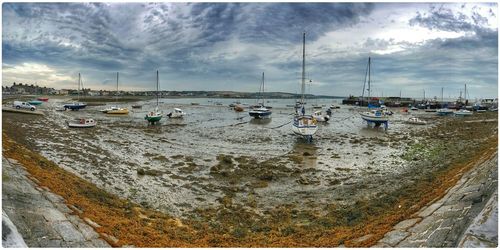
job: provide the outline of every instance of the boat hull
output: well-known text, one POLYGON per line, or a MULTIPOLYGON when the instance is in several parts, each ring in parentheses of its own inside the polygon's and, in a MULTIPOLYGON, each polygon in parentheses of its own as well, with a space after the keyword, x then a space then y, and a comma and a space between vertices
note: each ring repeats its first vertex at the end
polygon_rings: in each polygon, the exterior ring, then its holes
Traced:
POLYGON ((42 101, 38 100, 35 100, 27 102, 32 105, 41 105, 42 103, 42 101))
POLYGON ((162 115, 156 115, 150 116, 146 115, 146 117, 144 119, 151 123, 157 122, 161 120, 162 119, 162 115))
POLYGON ((387 117, 381 116, 377 116, 370 114, 366 114, 362 113, 361 116, 362 119, 368 122, 373 122, 377 123, 384 122, 388 122, 389 118, 387 117))
POLYGON ((254 118, 257 119, 261 119, 270 118, 270 117, 272 113, 271 111, 267 111, 251 110, 253 111, 249 111, 249 115, 254 118))
POLYGON ((117 115, 125 115, 129 113, 128 109, 120 109, 116 110, 110 110, 106 112, 106 114, 117 115))
POLYGON ((88 105, 81 103, 79 104, 66 104, 63 106, 65 109, 76 110, 82 109, 86 107, 88 105))
POLYGON ((310 137, 316 133, 317 129, 318 128, 316 119, 315 119, 311 116, 299 116, 294 118, 292 125, 292 131, 296 134, 302 136, 310 137))

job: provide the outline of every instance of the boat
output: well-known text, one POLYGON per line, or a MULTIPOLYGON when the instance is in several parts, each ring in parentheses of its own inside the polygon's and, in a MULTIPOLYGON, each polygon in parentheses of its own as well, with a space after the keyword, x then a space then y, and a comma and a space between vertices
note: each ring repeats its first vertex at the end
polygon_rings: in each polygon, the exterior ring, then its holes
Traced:
POLYGON ((331 117, 327 114, 323 115, 322 110, 316 110, 318 111, 314 111, 312 116, 319 122, 327 122, 330 118, 331 117))
POLYGON ((38 100, 32 100, 27 102, 30 104, 33 105, 41 105, 42 103, 42 101, 38 100))
POLYGON ((437 110, 436 109, 436 114, 439 116, 445 116, 453 114, 454 112, 453 110, 446 108, 442 108, 437 110))
POLYGON ((241 105, 239 104, 234 107, 234 111, 239 112, 243 112, 244 111, 244 107, 241 105))
POLYGON ((222 102, 215 102, 215 105, 220 106, 224 105, 223 104, 222 102))
POLYGON ((80 90, 81 80, 81 76, 79 72, 78 77, 78 89, 77 94, 78 94, 77 98, 77 102, 70 103, 66 104, 63 106, 65 110, 69 109, 73 111, 77 111, 86 107, 87 105, 88 104, 79 102, 80 90))
POLYGON ((138 104, 134 104, 136 105, 132 105, 132 108, 138 109, 142 108, 142 105, 138 104))
POLYGON ((454 114, 456 116, 469 116, 473 114, 474 113, 470 111, 465 109, 460 109, 462 110, 455 111, 454 114))
POLYGON ((293 119, 292 126, 292 131, 296 134, 301 136, 305 138, 309 141, 312 141, 313 136, 316 132, 318 128, 317 121, 312 115, 306 115, 305 112, 305 69, 305 38, 306 34, 304 31, 303 35, 302 66, 302 74, 301 93, 300 108, 295 108, 295 115, 293 119))
POLYGON ((191 102, 191 105, 200 105, 200 103, 196 102, 191 102))
POLYGON ((249 115, 254 118, 257 119, 261 119, 270 118, 272 112, 270 108, 271 107, 267 107, 264 105, 265 101, 263 96, 265 91, 265 84, 264 71, 262 74, 262 80, 261 84, 259 88, 259 97, 257 100, 257 105, 252 106, 250 112, 249 110, 249 115), (259 102, 260 99, 262 99, 262 102, 259 102))
POLYGON ((68 126, 72 128, 88 128, 95 127, 97 123, 95 120, 88 118, 78 118, 74 120, 72 120, 67 122, 68 126))
POLYGON ((418 109, 418 108, 414 106, 413 106, 409 109, 413 111, 419 110, 418 109))
POLYGON ((44 102, 46 102, 50 99, 49 98, 43 97, 38 97, 37 100, 44 102))
MULTIPOLYGON (((116 115, 125 115, 129 113, 129 110, 126 108, 121 108, 117 106, 113 106, 109 108, 101 111, 107 114, 116 115)), ((117 72, 116 84, 116 88, 115 101, 117 104, 118 100, 118 85, 119 73, 117 72)))
MULTIPOLYGON (((379 126, 383 123, 385 127, 387 130, 388 124, 389 116, 387 112, 382 109, 378 108, 364 112, 360 113, 362 119, 368 123, 369 125, 371 124, 375 124, 375 126, 379 126)), ((368 100, 370 100, 371 92, 371 57, 369 57, 368 60, 367 70, 366 73, 368 77, 365 76, 365 85, 366 83, 366 78, 368 79, 367 84, 368 82, 368 100)), ((363 91, 363 95, 364 95, 365 86, 364 84, 363 91)), ((370 103, 367 105, 370 106, 370 103)))
POLYGON ((332 104, 330 107, 330 109, 340 109, 340 106, 334 105, 332 104))
POLYGON ((238 102, 240 101, 236 101, 234 102, 230 104, 229 103, 229 107, 233 108, 242 103, 238 102))
POLYGON ((412 117, 408 119, 407 122, 408 124, 421 125, 426 125, 427 123, 427 122, 416 117, 412 117))
POLYGON ((182 110, 178 108, 174 108, 174 111, 166 115, 170 118, 183 118, 185 114, 182 110))
POLYGON ((156 105, 155 110, 147 113, 144 119, 148 121, 149 123, 153 124, 160 121, 163 116, 163 115, 159 109, 159 73, 157 69, 157 92, 156 90, 157 101, 156 105))

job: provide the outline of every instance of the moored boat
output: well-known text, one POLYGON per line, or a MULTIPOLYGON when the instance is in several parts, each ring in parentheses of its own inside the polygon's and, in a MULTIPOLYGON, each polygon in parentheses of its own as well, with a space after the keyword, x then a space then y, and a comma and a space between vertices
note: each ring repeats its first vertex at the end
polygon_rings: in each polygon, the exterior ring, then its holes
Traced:
POLYGON ((148 121, 149 123, 153 124, 160 121, 163 116, 162 112, 160 111, 159 110, 159 73, 157 69, 157 92, 156 90, 157 101, 156 105, 155 110, 148 113, 146 115, 144 119, 148 121))
MULTIPOLYGON (((112 107, 102 110, 101 111, 107 114, 116 115, 125 115, 129 113, 129 111, 127 108, 123 108, 116 106, 112 106, 112 107)), ((117 71, 116 80, 116 87, 115 102, 118 102, 118 86, 119 74, 117 71)))
POLYGON ((427 123, 427 122, 416 117, 412 117, 408 119, 407 122, 408 124, 421 125, 426 125, 427 123))
POLYGON ((170 118, 183 118, 185 114, 182 110, 178 108, 174 108, 174 111, 166 115, 170 118))
POLYGON ((470 116, 474 113, 470 111, 465 109, 460 109, 462 110, 455 111, 454 114, 456 116, 470 116))
POLYGON ((46 102, 50 99, 49 98, 43 97, 38 97, 37 100, 44 102, 46 102))
POLYGON ((442 109, 438 109, 436 112, 437 115, 441 116, 445 116, 453 114, 454 112, 453 110, 446 108, 440 108, 442 109))
POLYGON ((77 98, 77 102, 69 103, 63 105, 64 109, 69 109, 73 111, 77 111, 86 107, 88 105, 85 103, 80 103, 79 100, 80 93, 81 77, 80 72, 78 75, 78 85, 77 98))
POLYGON ((74 128, 88 128, 95 127, 97 123, 94 119, 86 118, 78 118, 74 120, 72 120, 67 122, 69 127, 74 128))
POLYGON ((27 102, 30 104, 33 105, 41 105, 42 103, 42 101, 38 100, 32 100, 27 102))
MULTIPOLYGON (((367 125, 375 124, 375 126, 380 126, 378 125, 384 124, 386 130, 388 127, 389 115, 392 115, 392 111, 389 112, 387 109, 381 108, 377 108, 364 112, 360 113, 361 118, 369 124, 367 125)), ((370 58, 369 56, 368 61, 367 69, 365 77, 365 82, 364 84, 368 84, 368 100, 370 100, 371 92, 371 56, 370 58)), ((363 98, 365 85, 364 85, 362 98, 363 98)), ((368 106, 370 109, 371 104, 369 102, 368 106)))
POLYGON ((272 112, 270 108, 265 106, 264 105, 265 101, 263 96, 265 84, 264 77, 264 71, 262 74, 262 81, 259 90, 259 97, 257 100, 257 105, 252 106, 252 108, 249 112, 250 116, 256 119, 261 119, 268 118, 271 116, 272 112), (258 101, 262 99, 262 103, 258 101))
POLYGON ((327 114, 323 114, 322 110, 316 110, 318 111, 314 111, 312 116, 319 122, 327 122, 330 118, 331 117, 327 114))
POLYGON ((293 119, 292 126, 292 131, 296 134, 301 136, 305 138, 309 141, 312 141, 313 136, 316 132, 318 128, 317 121, 312 115, 306 115, 305 112, 305 36, 305 32, 303 34, 302 67, 302 71, 301 96, 301 101, 296 103, 295 115, 293 119))

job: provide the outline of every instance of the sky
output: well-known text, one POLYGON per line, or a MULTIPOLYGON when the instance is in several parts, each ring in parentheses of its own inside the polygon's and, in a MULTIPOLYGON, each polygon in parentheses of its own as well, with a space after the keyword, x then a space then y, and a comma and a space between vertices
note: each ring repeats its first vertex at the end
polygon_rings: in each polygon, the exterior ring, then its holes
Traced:
POLYGON ((116 88, 116 72, 120 72, 119 90, 154 90, 156 86, 156 70, 160 71, 160 90, 218 90, 258 92, 263 71, 265 73, 265 91, 300 92, 302 53, 302 33, 306 31, 306 63, 307 93, 341 96, 361 95, 368 60, 371 56, 371 96, 397 96, 422 97, 425 90, 426 97, 440 96, 444 87, 444 97, 457 97, 466 84, 470 98, 498 97, 498 5, 494 3, 242 3, 115 3, 3 3, 2 12, 2 86, 10 86, 13 82, 32 83, 57 89, 76 88, 79 72, 85 88, 112 90, 116 88))

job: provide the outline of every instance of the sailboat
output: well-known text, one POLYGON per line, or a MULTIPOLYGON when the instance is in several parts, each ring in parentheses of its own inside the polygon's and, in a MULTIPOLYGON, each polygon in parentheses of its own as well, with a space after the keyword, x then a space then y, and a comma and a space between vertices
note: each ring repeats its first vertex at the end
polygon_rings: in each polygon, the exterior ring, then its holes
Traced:
POLYGON ((148 113, 146 115, 144 119, 153 124, 159 121, 160 121, 163 116, 162 112, 160 111, 159 110, 159 73, 157 69, 157 91, 156 95, 157 97, 157 101, 155 110, 148 113))
POLYGON ((467 92, 466 83, 465 85, 464 93, 465 101, 465 105, 459 110, 454 112, 454 115, 457 116, 471 116, 473 113, 467 109, 471 109, 472 108, 468 106, 467 92))
POLYGON ((259 91, 259 99, 257 99, 257 105, 253 106, 251 111, 250 109, 249 114, 249 115, 254 118, 259 119, 269 118, 271 116, 272 112, 271 110, 264 105, 265 101, 263 96, 265 83, 264 79, 264 71, 262 74, 262 80, 259 91), (262 97, 262 102, 260 103, 259 101, 262 97))
MULTIPOLYGON (((108 114, 120 115, 124 115, 129 113, 129 110, 126 108, 121 108, 117 106, 113 106, 110 108, 105 110, 104 112, 108 114)), ((115 101, 116 102, 118 102, 117 97, 118 99, 118 85, 119 73, 117 72, 116 90, 115 101)))
MULTIPOLYGON (((360 113, 362 119, 366 121, 369 125, 373 123, 377 126, 384 124, 386 129, 387 128, 389 117, 387 113, 380 109, 373 109, 368 111, 360 113)), ((370 108, 371 86, 371 57, 369 57, 368 60, 368 68, 367 72, 368 76, 368 105, 370 108)), ((363 90, 363 94, 364 96, 364 92, 363 90)), ((365 79, 366 81, 366 76, 365 79)))
POLYGON ((80 72, 78 75, 78 89, 77 94, 78 94, 77 98, 77 102, 76 102, 65 104, 63 106, 65 110, 70 109, 73 111, 77 111, 77 110, 85 108, 88 105, 85 103, 80 103, 79 100, 80 93, 81 77, 80 72))
POLYGON ((306 33, 304 31, 303 36, 303 45, 302 72, 301 95, 300 105, 299 109, 296 109, 296 113, 293 119, 292 126, 292 131, 296 134, 305 137, 308 141, 312 141, 312 137, 316 132, 318 127, 317 124, 317 120, 311 115, 306 115, 305 112, 305 81, 305 37, 306 33))
POLYGON ((440 116, 446 116, 452 114, 453 114, 453 110, 449 109, 448 109, 447 105, 444 104, 443 94, 444 90, 444 88, 441 88, 441 108, 437 110, 437 115, 440 116))

